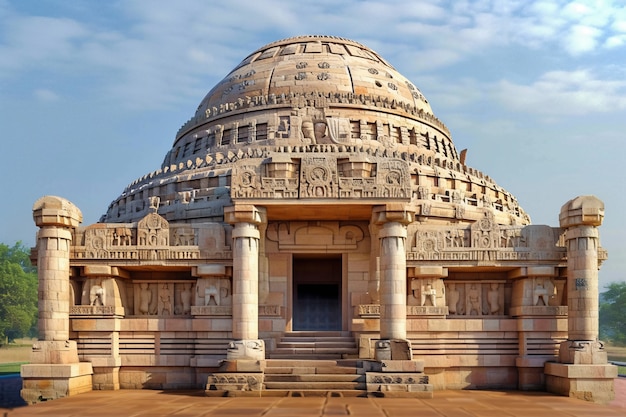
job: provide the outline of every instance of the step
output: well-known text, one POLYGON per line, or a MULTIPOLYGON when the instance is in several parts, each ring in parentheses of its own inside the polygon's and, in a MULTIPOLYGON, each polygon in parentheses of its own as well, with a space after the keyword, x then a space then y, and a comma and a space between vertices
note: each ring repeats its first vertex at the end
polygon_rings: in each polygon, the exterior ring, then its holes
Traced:
POLYGON ((266 374, 264 378, 264 383, 269 382, 323 382, 327 382, 331 383, 338 382, 365 382, 365 375, 351 374, 266 374))
POLYGON ((270 354, 278 353, 279 354, 333 354, 337 355, 346 354, 353 354, 358 353, 358 349, 354 348, 346 348, 342 349, 322 347, 318 348, 308 347, 277 347, 270 352, 270 354))
POLYGON ((325 367, 343 366, 344 367, 363 367, 363 360, 357 359, 338 359, 316 360, 304 360, 291 358, 289 359, 268 359, 265 361, 266 367, 306 367, 310 368, 325 367))
POLYGON ((304 342, 337 342, 357 344, 356 343, 353 337, 302 337, 284 336, 279 340, 289 342, 301 341, 304 342))
POLYGON ((286 337, 351 337, 351 331, 290 331, 283 334, 286 337))
POLYGON ((353 367, 332 366, 324 367, 307 367, 292 366, 288 367, 265 367, 265 375, 275 374, 282 375, 289 375, 294 374, 298 375, 307 374, 344 374, 348 375, 361 374, 364 372, 361 368, 353 367))
POLYGON ((328 341, 288 341, 282 340, 276 345, 279 347, 290 347, 313 348, 323 348, 356 349, 356 345, 353 341, 348 342, 328 341))
POLYGON ((353 382, 331 381, 308 381, 296 382, 292 381, 286 382, 264 381, 264 389, 269 390, 277 389, 278 390, 300 391, 309 390, 367 390, 366 382, 353 382))
POLYGON ((336 353, 331 354, 327 353, 324 354, 320 353, 275 353, 271 352, 268 354, 270 359, 289 359, 293 360, 294 357, 304 360, 315 360, 313 361, 321 360, 341 359, 344 355, 336 353))

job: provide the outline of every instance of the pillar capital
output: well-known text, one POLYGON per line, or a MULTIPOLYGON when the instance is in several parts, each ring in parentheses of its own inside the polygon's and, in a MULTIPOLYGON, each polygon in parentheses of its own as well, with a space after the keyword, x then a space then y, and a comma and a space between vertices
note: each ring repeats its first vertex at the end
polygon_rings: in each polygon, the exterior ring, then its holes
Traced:
POLYGON ((571 228, 577 226, 592 226, 596 227, 602 224, 604 216, 604 203, 596 197, 591 195, 579 196, 569 201, 562 206, 559 217, 560 226, 564 228, 571 228))
POLYGON ((402 203, 390 203, 374 207, 372 213, 372 223, 379 225, 391 222, 396 222, 407 225, 414 221, 415 211, 410 205, 402 203))
POLYGON ((52 226, 63 227, 67 227, 76 228, 83 220, 82 212, 72 203, 64 198, 53 196, 44 196, 37 200, 33 207, 33 219, 38 227, 52 226))
POLYGON ((224 221, 230 224, 247 223, 259 225, 267 222, 266 212, 264 208, 249 204, 237 204, 235 205, 224 208, 224 221))

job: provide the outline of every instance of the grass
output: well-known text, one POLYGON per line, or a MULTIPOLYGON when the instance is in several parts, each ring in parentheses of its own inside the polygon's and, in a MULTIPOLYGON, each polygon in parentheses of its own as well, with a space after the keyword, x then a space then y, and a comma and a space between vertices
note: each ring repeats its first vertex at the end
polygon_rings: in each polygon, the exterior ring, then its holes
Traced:
POLYGON ((19 368, 20 364, 29 362, 30 357, 30 353, 32 349, 33 340, 27 339, 19 339, 14 343, 0 346, 0 373, 4 372, 4 369, 11 366, 19 368))
POLYGON ((8 363, 0 364, 0 376, 5 375, 19 373, 22 364, 27 363, 25 362, 18 362, 16 363, 8 363))

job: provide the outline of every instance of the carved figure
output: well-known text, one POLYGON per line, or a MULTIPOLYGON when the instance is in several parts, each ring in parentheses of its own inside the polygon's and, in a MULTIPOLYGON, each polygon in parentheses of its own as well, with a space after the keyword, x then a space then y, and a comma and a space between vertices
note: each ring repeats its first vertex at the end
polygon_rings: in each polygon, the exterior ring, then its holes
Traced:
POLYGON ((150 314, 150 305, 152 301, 152 294, 147 283, 140 283, 140 292, 139 299, 140 301, 139 306, 139 310, 140 314, 145 315, 150 314))
POLYGON ((205 288, 205 305, 210 305, 211 303, 211 299, 213 299, 215 305, 220 305, 220 292, 217 287, 213 284, 211 284, 205 288))
POLYGON ((172 304, 171 295, 167 284, 163 284, 160 295, 159 295, 161 302, 162 307, 161 308, 161 315, 172 315, 172 304))
POLYGON ((426 306, 429 302, 434 308, 436 305, 436 298, 437 292, 433 285, 432 279, 427 279, 425 284, 423 286, 421 293, 421 306, 426 306))
POLYGON ((132 231, 130 228, 118 227, 113 230, 113 244, 119 246, 126 246, 131 245, 132 235, 132 231))
POLYGON ((191 288, 192 284, 183 284, 183 288, 180 294, 180 296, 182 307, 182 315, 186 315, 190 314, 191 308, 191 288))
POLYGON ((548 306, 549 304, 551 292, 542 278, 537 278, 535 282, 535 287, 533 291, 533 305, 538 306, 540 301, 542 301, 543 305, 548 306))
POLYGON ((99 285, 93 285, 90 290, 90 305, 95 306, 104 306, 105 304, 105 290, 99 285))
POLYGON ((489 305, 489 310, 491 315, 497 315, 500 311, 500 298, 499 283, 491 283, 490 288, 487 294, 487 301, 489 305))
POLYGON ((460 299, 460 295, 459 291, 456 287, 456 283, 450 283, 448 287, 448 291, 449 301, 448 309, 450 314, 457 314, 458 310, 458 304, 460 299))
POLYGON ((475 284, 471 284, 469 291, 468 290, 469 307, 468 311, 469 315, 481 315, 480 294, 475 284))

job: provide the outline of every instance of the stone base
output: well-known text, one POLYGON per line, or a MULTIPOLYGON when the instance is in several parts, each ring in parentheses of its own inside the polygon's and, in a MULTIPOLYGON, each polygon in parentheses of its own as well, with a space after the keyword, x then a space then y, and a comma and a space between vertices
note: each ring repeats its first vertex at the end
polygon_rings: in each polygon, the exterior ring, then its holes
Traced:
POLYGON ((221 393, 238 392, 248 392, 251 394, 257 394, 253 396, 261 396, 261 392, 263 388, 264 374, 262 373, 241 373, 230 372, 226 373, 214 373, 208 377, 206 388, 206 394, 209 396, 213 396, 216 391, 221 393))
POLYGON ((263 340, 257 339, 252 340, 239 340, 230 342, 227 351, 227 360, 255 360, 259 361, 265 359, 265 345, 263 340))
POLYGON ((578 365, 555 363, 545 363, 546 385, 547 391, 557 394, 585 400, 596 403, 607 404, 614 399, 615 395, 614 390, 614 380, 617 376, 617 367, 609 364, 588 365, 590 364, 578 365))
POLYGON ((412 356, 411 343, 407 340, 399 340, 380 340, 375 343, 375 359, 378 361, 401 360, 411 360, 412 356))
POLYGON ((368 394, 373 396, 392 397, 433 398, 433 386, 428 383, 428 377, 422 373, 388 372, 366 372, 366 382, 368 394))
POLYGON ((525 356, 516 358, 516 365, 518 372, 518 389, 522 391, 545 391, 545 375, 544 371, 545 363, 556 359, 552 356, 525 356))
POLYGON ((85 363, 63 364, 32 364, 22 365, 21 374, 23 382, 23 388, 21 391, 22 398, 29 404, 34 404, 38 402, 71 396, 90 391, 92 390, 92 376, 93 372, 91 363, 83 362, 85 363))

